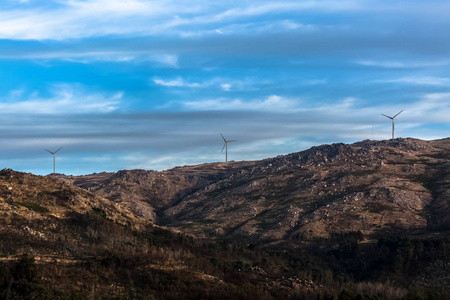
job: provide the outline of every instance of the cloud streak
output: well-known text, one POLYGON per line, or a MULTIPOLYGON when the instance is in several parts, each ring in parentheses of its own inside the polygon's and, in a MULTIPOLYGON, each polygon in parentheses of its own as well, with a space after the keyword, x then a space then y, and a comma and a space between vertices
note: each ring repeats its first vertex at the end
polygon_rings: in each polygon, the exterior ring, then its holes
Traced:
MULTIPOLYGON (((16 101, 0 103, 0 114, 4 114, 37 115, 41 114, 50 115, 73 114, 110 113, 118 109, 121 100, 123 96, 123 92, 118 92, 111 96, 107 96, 97 93, 87 93, 84 91, 80 91, 81 86, 73 86, 65 84, 57 84, 52 87, 51 91, 52 95, 48 98, 40 98, 32 96, 29 99, 16 101)), ((23 91, 14 90, 9 97, 22 96, 23 91)))
POLYGON ((450 4, 445 1, 418 2, 363 0, 325 1, 237 1, 217 2, 194 0, 187 4, 171 0, 81 0, 11 1, 0 2, 0 117, 3 165, 22 170, 44 172, 47 155, 41 148, 65 146, 61 157, 68 172, 79 174, 136 167, 162 169, 181 164, 190 164, 222 160, 220 132, 238 141, 230 153, 231 159, 258 159, 301 150, 312 145, 334 142, 350 142, 367 138, 390 138, 390 122, 379 114, 394 114, 403 109, 396 125, 398 135, 423 138, 448 136, 450 104, 450 38, 447 34, 450 4))
MULTIPOLYGON (((43 4, 27 5, 20 4, 16 7, 4 9, 0 14, 0 37, 6 39, 29 40, 45 40, 49 39, 58 40, 117 35, 158 36, 162 34, 191 36, 198 32, 200 28, 209 27, 208 32, 239 32, 230 27, 222 26, 230 23, 239 24, 242 20, 255 19, 250 24, 257 22, 259 17, 266 26, 257 26, 252 29, 263 28, 262 32, 280 30, 269 24, 277 24, 277 22, 267 22, 263 17, 275 14, 291 14, 318 13, 332 14, 353 12, 379 14, 404 12, 406 6, 393 3, 381 3, 377 1, 313 1, 253 2, 231 1, 213 5, 209 2, 201 0, 193 1, 188 5, 176 1, 112 0, 67 0, 57 1, 57 5, 53 6, 43 4)), ((423 5, 419 3, 411 3, 407 11, 413 15, 417 15, 424 10, 430 14, 441 14, 442 11, 429 9, 430 5, 423 5)), ((305 25, 291 20, 282 20, 278 23, 282 30, 305 28, 305 25)), ((432 1, 435 6, 443 8, 447 7, 443 1, 432 1)))
POLYGON ((450 81, 450 78, 438 77, 433 77, 429 76, 425 77, 423 76, 420 76, 416 77, 404 77, 395 79, 385 80, 378 80, 375 82, 390 83, 401 83, 419 85, 435 85, 439 86, 444 85, 449 85, 450 81))
MULTIPOLYGON (((242 103, 230 101, 232 106, 223 106, 216 110, 203 110, 199 106, 188 111, 134 114, 97 114, 90 117, 86 115, 47 116, 41 115, 27 121, 17 120, 21 125, 3 120, 2 125, 5 131, 0 135, 5 144, 12 145, 3 149, 3 157, 30 156, 41 148, 65 146, 63 155, 67 160, 63 165, 72 173, 85 174, 91 172, 109 171, 129 168, 166 169, 177 165, 194 164, 222 160, 220 132, 239 141, 229 153, 232 160, 254 160, 303 150, 309 146, 324 143, 359 140, 369 138, 388 138, 390 134, 390 124, 379 114, 401 110, 405 107, 383 105, 360 109, 358 100, 347 99, 334 106, 317 106, 296 110, 299 106, 291 102, 285 102, 290 108, 275 110, 284 99, 271 96, 258 102, 247 104, 242 108, 242 103), (91 160, 77 160, 78 156, 99 158, 94 165, 91 160), (53 124, 50 127, 41 124, 53 124), (72 164, 76 159, 77 165, 72 164)), ((450 94, 430 94, 406 108, 396 124, 398 135, 425 138, 434 136, 420 127, 425 124, 448 121, 450 94)), ((10 166, 11 162, 5 164, 10 166)))

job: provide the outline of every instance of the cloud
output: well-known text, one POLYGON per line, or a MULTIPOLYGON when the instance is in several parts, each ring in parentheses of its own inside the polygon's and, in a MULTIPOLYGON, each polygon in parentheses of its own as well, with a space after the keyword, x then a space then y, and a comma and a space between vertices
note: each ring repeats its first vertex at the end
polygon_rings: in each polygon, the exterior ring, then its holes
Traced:
POLYGON ((431 61, 427 62, 409 61, 385 61, 363 60, 358 60, 354 62, 360 65, 373 67, 392 68, 406 69, 409 68, 416 68, 433 67, 446 66, 450 64, 450 62, 448 61, 431 61))
POLYGON ((214 78, 200 82, 190 82, 180 77, 173 79, 166 79, 156 78, 152 79, 153 83, 165 87, 188 88, 219 88, 227 92, 232 90, 247 90, 252 89, 252 84, 254 84, 254 81, 250 79, 245 79, 241 81, 237 82, 226 78, 214 78))
POLYGON ((320 26, 309 24, 303 24, 291 20, 267 21, 260 21, 256 22, 252 20, 252 22, 244 22, 236 24, 230 24, 222 25, 214 29, 195 29, 189 28, 185 29, 181 29, 177 32, 183 37, 198 37, 211 35, 212 36, 222 35, 227 36, 237 35, 238 36, 250 34, 253 35, 264 35, 268 33, 272 33, 294 31, 312 32, 318 30, 320 26))
POLYGON ((440 122, 445 123, 449 123, 450 107, 450 93, 430 93, 424 95, 421 100, 408 106, 412 108, 407 108, 412 120, 411 121, 421 122, 426 123, 436 123, 440 122))
MULTIPOLYGON (((315 25, 311 24, 305 25, 292 20, 299 20, 295 15, 293 19, 285 18, 267 21, 263 16, 278 14, 282 16, 302 13, 306 11, 312 14, 323 13, 333 13, 340 14, 348 12, 395 13, 401 12, 404 7, 396 4, 380 3, 376 1, 287 1, 280 2, 270 1, 231 1, 213 4, 203 0, 191 1, 189 5, 176 1, 156 0, 151 1, 137 0, 59 0, 54 6, 44 3, 36 3, 31 7, 20 5, 18 7, 5 9, 0 14, 0 38, 23 40, 24 39, 45 40, 49 39, 58 40, 117 35, 149 36, 174 35, 189 35, 204 30, 217 33, 226 33, 226 23, 233 24, 260 24, 252 28, 264 28, 263 31, 272 30, 295 30, 315 25), (214 27, 209 29, 199 29, 199 27, 214 27), (242 20, 253 20, 249 22, 242 22, 242 20)), ((427 6, 414 3, 408 10, 418 14, 421 7, 427 6)), ((427 12, 435 14, 439 12, 428 8, 427 12)))
POLYGON ((33 115, 46 114, 77 114, 106 113, 113 112, 119 107, 120 101, 123 96, 123 92, 118 92, 110 96, 105 96, 99 93, 92 93, 82 90, 80 86, 76 86, 64 84, 57 84, 52 87, 51 91, 52 95, 48 98, 39 98, 32 96, 28 99, 17 100, 16 98, 23 95, 24 91, 11 91, 10 96, 13 101, 7 101, 0 104, 0 114, 29 114, 33 115))
POLYGON ((83 47, 77 51, 73 49, 67 49, 67 51, 61 46, 56 48, 63 48, 61 49, 55 50, 51 47, 43 50, 35 45, 30 45, 26 47, 28 51, 5 51, 0 54, 0 59, 18 59, 41 60, 46 61, 55 59, 60 60, 78 63, 88 64, 94 62, 120 62, 124 63, 131 62, 153 62, 158 66, 174 68, 178 68, 178 55, 172 54, 151 54, 151 51, 143 51, 139 49, 124 49, 110 50, 115 47, 105 46, 103 50, 96 49, 88 50, 89 46, 83 47))
POLYGON ((417 77, 403 77, 395 79, 385 80, 377 80, 374 82, 391 83, 401 83, 419 85, 449 85, 450 83, 450 78, 440 77, 433 77, 429 76, 421 77, 423 76, 419 76, 417 77))
POLYGON ((107 0, 90 0, 86 1, 72 0, 66 1, 59 1, 59 5, 52 6, 36 6, 28 9, 18 8, 3 11, 0 15, 0 37, 11 39, 34 39, 39 40, 52 39, 56 40, 91 37, 96 36, 121 35, 128 34, 142 36, 157 36, 163 33, 177 33, 179 27, 186 27, 180 33, 186 32, 187 27, 203 24, 219 23, 239 17, 246 17, 270 13, 275 10, 284 11, 291 9, 304 9, 312 5, 300 5, 295 3, 271 4, 255 5, 250 3, 247 7, 241 3, 236 3, 217 5, 211 5, 202 1, 195 1, 188 6, 174 1, 107 0), (229 7, 242 6, 239 8, 228 9, 229 7))
POLYGON ((153 79, 153 82, 159 85, 167 87, 184 87, 195 88, 200 87, 203 85, 199 83, 189 83, 185 82, 182 78, 176 78, 178 79, 170 80, 166 81, 161 79, 153 79))
POLYGON ((250 111, 290 111, 298 109, 296 101, 289 99, 277 96, 278 95, 273 95, 261 100, 245 101, 238 99, 214 99, 210 100, 190 101, 186 101, 180 104, 186 108, 190 110, 211 111, 218 110, 231 111, 235 110, 244 111, 252 110, 250 111))
MULTIPOLYGON (((1 52, 0 58, 47 59, 57 58, 86 63, 97 61, 115 61, 120 62, 150 60, 176 68, 180 67, 179 58, 191 55, 225 57, 235 54, 255 59, 261 55, 289 59, 314 57, 319 59, 325 55, 330 59, 348 59, 364 66, 392 68, 420 68, 420 63, 397 62, 395 58, 411 57, 411 61, 442 61, 450 49, 445 29, 449 23, 438 17, 443 13, 416 2, 410 5, 369 1, 257 1, 235 1, 213 4, 202 0, 192 1, 189 6, 176 1, 112 0, 62 0, 53 5, 33 1, 33 5, 17 5, 0 10, 0 39, 27 42, 31 40, 42 42, 32 45, 23 43, 23 51, 11 51, 6 43, 1 52), (431 15, 429 19, 443 20, 432 26, 422 17, 421 9, 431 15), (435 53, 439 57, 430 57, 435 53), (308 12, 308 18, 303 17, 308 12)), ((441 0, 432 3, 445 6, 441 0)))
MULTIPOLYGON (((379 104, 368 107, 361 107, 363 100, 353 97, 345 98, 338 101, 315 103, 307 105, 299 100, 273 95, 257 100, 247 101, 232 99, 223 99, 191 103, 182 111, 168 111, 133 113, 116 111, 112 114, 92 110, 92 114, 71 114, 67 112, 67 105, 61 105, 58 112, 51 115, 37 114, 32 118, 24 118, 22 114, 17 113, 8 118, 6 113, 0 120, 3 129, 0 136, 5 145, 3 157, 9 158, 3 165, 14 168, 12 158, 23 157, 24 165, 17 169, 29 170, 27 157, 34 160, 37 149, 64 147, 65 163, 60 165, 80 174, 131 168, 164 169, 178 165, 193 164, 223 160, 221 149, 223 143, 219 131, 229 138, 238 140, 229 151, 229 159, 240 160, 260 159, 303 150, 313 145, 335 142, 348 142, 371 138, 389 138, 391 133, 390 121, 379 114, 394 114, 401 110, 405 110, 396 121, 396 132, 398 136, 424 138, 440 136, 436 130, 428 130, 422 126, 440 122, 447 124, 450 113, 450 93, 429 93, 407 106, 400 104, 379 104), (77 158, 84 156, 90 158, 84 161, 77 158)), ((76 97, 58 96, 55 95, 43 105, 53 104, 53 99, 72 99, 76 97)), ((106 102, 115 97, 98 94, 95 98, 106 102)), ((85 91, 79 95, 93 95, 85 91)), ((442 137, 449 132, 442 131, 442 137)))
POLYGON ((326 143, 390 137, 390 122, 379 113, 392 115, 404 109, 395 125, 399 136, 432 137, 448 135, 450 108, 449 67, 450 39, 445 30, 450 24, 446 15, 450 6, 443 1, 421 2, 363 0, 325 1, 230 1, 214 3, 202 0, 189 1, 189 5, 172 0, 58 0, 54 1, 30 1, 26 4, 10 1, 0 2, 0 86, 2 97, 0 104, 4 165, 9 166, 13 158, 26 157, 23 169, 34 162, 36 148, 65 146, 66 163, 81 173, 135 167, 158 169, 180 164, 222 160, 220 132, 240 141, 232 146, 231 159, 256 159, 302 150, 309 146, 326 143), (57 80, 81 83, 55 85, 48 89, 42 88, 57 80))
POLYGON ((220 84, 220 85, 222 89, 222 90, 226 91, 230 91, 232 86, 230 85, 232 84, 228 84, 224 83, 222 84, 220 84))
POLYGON ((198 111, 240 111, 271 112, 284 114, 305 113, 321 114, 330 111, 337 115, 343 112, 353 109, 359 100, 353 97, 349 97, 339 100, 332 101, 333 103, 320 104, 320 103, 315 104, 298 98, 288 98, 275 95, 271 95, 263 99, 248 100, 223 98, 193 101, 185 101, 179 104, 187 110, 198 111))
POLYGON ((178 67, 178 57, 177 55, 169 54, 162 54, 158 55, 151 55, 150 58, 155 61, 160 63, 161 64, 170 66, 176 68, 178 67))

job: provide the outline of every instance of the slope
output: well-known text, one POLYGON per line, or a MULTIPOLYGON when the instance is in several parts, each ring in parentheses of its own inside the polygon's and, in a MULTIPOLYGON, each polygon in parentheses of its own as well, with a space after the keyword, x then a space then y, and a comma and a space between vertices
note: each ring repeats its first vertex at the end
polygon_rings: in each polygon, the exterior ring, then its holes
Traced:
POLYGON ((423 141, 409 138, 384 141, 365 141, 353 144, 336 144, 319 146, 300 152, 259 161, 209 164, 176 168, 161 172, 139 170, 123 171, 112 174, 105 174, 98 181, 91 175, 73 178, 73 183, 138 212, 159 224, 201 237, 240 235, 261 239, 279 241, 291 241, 322 237, 327 237, 331 234, 361 230, 365 235, 376 237, 391 232, 405 232, 420 233, 449 227, 449 153, 450 139, 423 141))

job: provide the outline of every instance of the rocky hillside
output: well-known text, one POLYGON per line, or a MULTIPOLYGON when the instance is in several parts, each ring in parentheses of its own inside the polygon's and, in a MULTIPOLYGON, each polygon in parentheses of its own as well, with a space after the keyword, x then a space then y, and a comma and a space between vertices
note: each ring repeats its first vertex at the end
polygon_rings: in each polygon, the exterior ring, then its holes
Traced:
POLYGON ((449 153, 450 139, 427 141, 411 139, 398 139, 389 141, 365 141, 353 144, 336 144, 314 147, 305 151, 260 161, 219 163, 180 167, 161 172, 134 170, 78 176, 53 175, 44 177, 3 169, 0 174, 0 299, 298 299, 450 299, 450 236, 449 153))
POLYGON ((122 209, 115 203, 97 196, 82 189, 51 178, 4 169, 0 171, 0 240, 0 256, 10 253, 22 253, 30 250, 34 253, 39 253, 44 256, 59 255, 67 251, 75 251, 81 247, 80 240, 81 236, 87 232, 94 237, 97 233, 94 227, 87 228, 83 225, 90 218, 97 218, 117 225, 128 226, 138 229, 148 226, 148 221, 122 209))
POLYGON ((375 237, 389 232, 404 231, 419 233, 450 228, 450 162, 450 139, 427 141, 408 138, 385 141, 364 141, 353 144, 336 144, 319 146, 300 152, 259 161, 220 163, 181 167, 161 172, 136 170, 64 178, 74 184, 115 202, 156 223, 199 236, 225 236, 238 234, 258 239, 293 241, 318 237, 327 237, 331 234, 359 230, 367 236, 375 237))
POLYGON ((214 183, 225 179, 233 173, 245 167, 250 163, 244 162, 227 164, 221 163, 193 166, 179 167, 163 172, 139 170, 123 170, 116 173, 102 173, 83 176, 67 176, 59 174, 55 174, 49 175, 87 190, 95 194, 113 201, 122 207, 136 214, 154 222, 158 222, 156 215, 164 209, 175 205, 185 197, 195 192, 199 189, 214 183))

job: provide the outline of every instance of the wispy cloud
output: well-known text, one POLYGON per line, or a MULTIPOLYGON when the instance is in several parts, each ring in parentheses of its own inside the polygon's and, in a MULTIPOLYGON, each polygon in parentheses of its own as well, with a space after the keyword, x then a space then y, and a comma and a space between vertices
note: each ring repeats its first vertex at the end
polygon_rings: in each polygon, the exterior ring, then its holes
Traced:
MULTIPOLYGON (((389 138, 391 131, 390 123, 380 113, 390 114, 406 109, 398 118, 396 126, 398 136, 411 136, 421 138, 431 138, 433 131, 421 129, 421 125, 439 122, 448 122, 450 111, 450 93, 433 93, 424 95, 421 99, 406 106, 398 104, 392 105, 381 104, 368 107, 361 107, 361 101, 356 98, 345 98, 332 104, 328 103, 319 103, 306 106, 295 100, 278 96, 269 96, 261 100, 246 101, 224 99, 191 103, 188 110, 135 114, 97 114, 94 119, 89 114, 79 115, 55 114, 49 117, 45 115, 36 115, 32 122, 11 121, 7 123, 2 117, 2 140, 12 148, 6 148, 4 157, 16 157, 18 149, 22 152, 49 146, 68 145, 64 148, 66 156, 85 155, 92 158, 100 157, 95 165, 91 162, 96 160, 76 160, 78 165, 70 166, 80 174, 89 172, 133 168, 164 169, 178 165, 191 164, 223 160, 220 152, 222 141, 219 132, 238 140, 229 153, 229 158, 237 160, 246 160, 259 159, 302 150, 313 145, 332 142, 353 141, 369 138, 389 138), (42 124, 49 124, 49 120, 53 126, 36 126, 42 124), (102 157, 113 157, 103 161, 102 157)), ((99 97, 106 101, 112 97, 99 97)), ((67 112, 64 104, 60 110, 67 112)), ((54 104, 49 101, 41 105, 54 104)), ((69 167, 69 160, 65 165, 69 167)))
POLYGON ((396 124, 397 135, 423 138, 448 136, 450 108, 450 39, 448 35, 450 2, 443 0, 434 0, 430 2, 361 0, 251 1, 230 0, 225 2, 194 0, 188 3, 172 0, 69 0, 31 1, 9 0, 0 2, 0 121, 4 165, 9 166, 14 159, 24 156, 23 169, 34 163, 35 149, 64 146, 64 155, 77 157, 63 162, 79 173, 137 167, 160 169, 180 164, 222 160, 220 132, 239 141, 231 148, 232 159, 257 159, 301 150, 312 145, 370 138, 390 138, 391 124, 381 113, 390 115, 404 109, 396 124))
POLYGON ((182 105, 186 108, 192 110, 209 111, 218 110, 222 110, 226 111, 229 110, 249 111, 247 110, 256 111, 284 111, 286 112, 299 109, 296 101, 278 96, 277 95, 273 95, 261 100, 245 101, 238 99, 214 99, 210 100, 190 101, 183 102, 182 105))
POLYGON ((167 87, 182 87, 197 88, 202 86, 203 84, 192 82, 194 83, 190 83, 186 82, 181 78, 178 78, 171 80, 153 79, 153 82, 159 85, 167 87))
MULTIPOLYGON (((251 2, 233 1, 213 4, 202 0, 192 1, 189 6, 181 2, 157 0, 152 1, 136 0, 62 0, 54 7, 38 3, 30 8, 26 8, 22 5, 16 8, 5 10, 0 14, 0 37, 12 39, 35 39, 40 40, 51 39, 60 40, 65 39, 128 34, 142 36, 154 35, 158 36, 162 33, 170 33, 175 34, 182 33, 197 32, 196 26, 211 24, 217 25, 211 32, 218 30, 222 32, 222 25, 227 22, 237 24, 235 20, 252 18, 277 13, 288 13, 309 11, 338 12, 380 10, 379 6, 371 1, 315 1, 251 2)), ((275 27, 281 26, 285 29, 298 29, 306 26, 290 20, 274 21, 277 26, 271 25, 269 21, 264 30, 270 30, 275 27)), ((19 0, 21 4, 29 1, 19 0)), ((385 5, 381 9, 385 9, 390 5, 385 5)))
POLYGON ((432 76, 425 77, 420 76, 416 77, 403 77, 395 79, 383 80, 377 80, 374 82, 387 83, 401 83, 419 85, 449 85, 450 83, 450 78, 442 77, 430 77, 432 76))
POLYGON ((174 88, 219 88, 224 91, 228 92, 234 90, 245 90, 254 89, 253 85, 255 84, 254 80, 250 79, 244 79, 240 81, 233 80, 226 78, 214 78, 206 80, 199 82, 193 81, 189 81, 181 77, 177 77, 173 79, 169 79, 153 78, 152 82, 163 87, 174 88))
POLYGON ((48 60, 59 60, 87 64, 94 62, 153 62, 157 65, 174 68, 178 68, 178 55, 174 54, 151 54, 150 51, 143 51, 139 49, 128 49, 112 50, 108 49, 100 50, 91 50, 81 49, 78 51, 70 51, 49 49, 47 50, 37 50, 33 51, 29 50, 25 52, 18 52, 0 53, 0 59, 26 59, 47 61, 48 60))
POLYGON ((18 91, 11 91, 10 97, 16 98, 12 101, 7 101, 0 104, 0 114, 30 114, 34 115, 45 114, 78 114, 101 113, 108 113, 117 109, 123 96, 123 92, 118 92, 110 96, 106 96, 100 93, 84 91, 81 86, 76 86, 64 84, 55 84, 51 90, 52 96, 48 98, 39 98, 32 95, 30 98, 17 100, 16 97, 23 96, 24 92, 22 90, 18 91))
POLYGON ((428 123, 435 123, 440 122, 447 123, 449 122, 450 108, 450 93, 428 93, 430 94, 425 94, 421 100, 417 102, 408 105, 408 109, 410 116, 419 122, 428 123))
POLYGON ((394 61, 362 60, 358 60, 354 62, 360 65, 373 67, 392 68, 397 68, 401 69, 414 68, 433 67, 442 66, 446 66, 450 64, 450 61, 430 61, 426 62, 410 61, 394 61))

